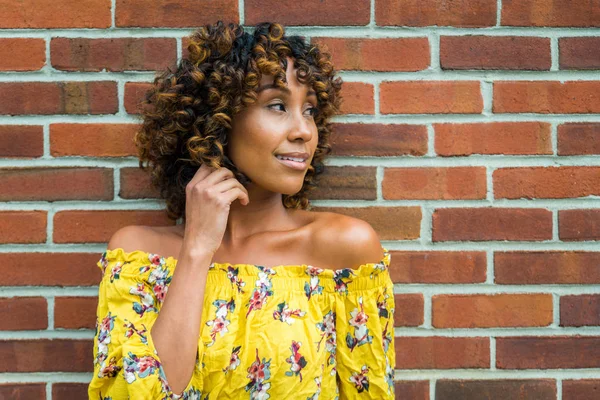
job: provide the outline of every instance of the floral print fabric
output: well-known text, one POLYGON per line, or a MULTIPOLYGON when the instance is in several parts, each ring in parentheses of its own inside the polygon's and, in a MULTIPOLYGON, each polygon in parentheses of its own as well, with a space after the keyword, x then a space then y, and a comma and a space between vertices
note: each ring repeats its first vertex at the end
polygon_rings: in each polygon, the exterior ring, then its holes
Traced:
POLYGON ((89 399, 113 400, 138 399, 308 399, 393 399, 395 358, 393 316, 395 307, 392 282, 389 275, 390 252, 383 247, 384 257, 380 262, 360 265, 357 269, 323 269, 307 265, 283 265, 269 268, 260 265, 212 263, 208 271, 195 369, 192 378, 182 393, 173 393, 161 365, 160 357, 153 343, 150 330, 160 310, 176 267, 177 260, 139 251, 125 252, 121 249, 105 251, 98 264, 104 274, 99 286, 99 298, 93 356, 94 374, 88 388, 89 399))

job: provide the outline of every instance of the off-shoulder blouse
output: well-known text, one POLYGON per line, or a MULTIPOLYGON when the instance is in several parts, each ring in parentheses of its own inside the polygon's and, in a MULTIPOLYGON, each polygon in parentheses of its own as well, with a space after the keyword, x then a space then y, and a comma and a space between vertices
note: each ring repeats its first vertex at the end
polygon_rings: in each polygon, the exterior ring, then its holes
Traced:
POLYGON ((154 345, 150 331, 160 311, 176 268, 177 260, 141 251, 125 252, 121 249, 107 250, 97 264, 103 274, 99 287, 93 357, 94 374, 88 388, 89 399, 133 400, 166 399, 393 399, 395 358, 393 313, 395 305, 392 282, 389 275, 390 253, 384 246, 384 258, 378 262, 363 264, 356 268, 324 269, 308 265, 282 265, 271 267, 247 264, 211 263, 207 276, 195 368, 192 377, 182 393, 173 393, 162 368, 160 356, 154 345))

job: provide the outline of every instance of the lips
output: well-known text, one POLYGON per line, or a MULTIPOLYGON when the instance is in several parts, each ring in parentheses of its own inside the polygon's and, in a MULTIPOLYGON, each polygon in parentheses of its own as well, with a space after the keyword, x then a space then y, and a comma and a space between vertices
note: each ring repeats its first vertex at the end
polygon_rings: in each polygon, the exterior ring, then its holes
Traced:
POLYGON ((293 169, 302 171, 306 170, 307 166, 307 160, 300 162, 289 160, 282 159, 277 157, 275 157, 279 162, 288 167, 293 168, 293 169))

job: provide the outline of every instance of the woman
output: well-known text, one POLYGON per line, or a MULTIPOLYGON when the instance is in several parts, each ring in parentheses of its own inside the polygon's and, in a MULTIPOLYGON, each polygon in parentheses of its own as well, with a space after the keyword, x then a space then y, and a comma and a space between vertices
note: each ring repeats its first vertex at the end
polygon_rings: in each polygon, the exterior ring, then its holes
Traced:
POLYGON ((129 226, 114 233, 98 265, 102 270, 94 347, 94 375, 89 387, 89 399, 281 399, 394 398, 393 286, 387 270, 391 257, 368 222, 334 213, 310 211, 306 195, 323 169, 322 159, 330 152, 328 119, 339 110, 342 79, 336 76, 328 55, 299 37, 286 37, 282 25, 267 23, 257 25, 253 34, 245 33, 239 25, 219 23, 201 28, 190 37, 189 55, 173 74, 163 73, 147 96, 142 127, 135 139, 140 151, 140 165, 146 162, 174 220, 182 218, 182 224, 166 227, 129 226))

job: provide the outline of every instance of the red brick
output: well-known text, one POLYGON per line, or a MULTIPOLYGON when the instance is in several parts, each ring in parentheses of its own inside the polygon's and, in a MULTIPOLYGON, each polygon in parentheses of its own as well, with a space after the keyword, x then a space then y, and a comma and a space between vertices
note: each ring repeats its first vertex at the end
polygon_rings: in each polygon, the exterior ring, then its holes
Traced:
POLYGON ((413 381, 415 380, 407 380, 405 381, 394 381, 394 384, 396 396, 397 399, 410 400, 430 400, 429 389, 429 381, 425 380, 413 381))
POLYGON ((472 295, 433 295, 432 300, 432 323, 435 328, 479 328, 502 327, 524 327, 547 326, 553 322, 552 294, 494 294, 490 295, 480 294, 472 295))
POLYGON ((96 317, 96 312, 98 304, 98 297, 55 297, 54 322, 55 328, 70 329, 79 329, 83 328, 90 329, 95 329, 96 317))
POLYGON ((374 88, 372 84, 357 82, 345 82, 342 88, 342 96, 344 100, 340 107, 340 114, 374 114, 374 88))
POLYGON ((390 276, 394 283, 481 283, 486 281, 486 253, 481 251, 396 251, 391 253, 390 276))
POLYGON ((570 380, 566 379, 562 381, 562 400, 597 400, 600 394, 600 379, 584 379, 570 380))
POLYGON ((501 284, 600 284, 600 252, 566 251, 516 251, 514 252, 494 252, 494 261, 495 283, 501 284))
POLYGON ((522 26, 557 27, 587 27, 600 26, 600 9, 595 2, 563 0, 514 0, 512 1, 503 2, 501 14, 501 25, 522 26))
POLYGON ((435 151, 438 156, 464 156, 476 154, 503 155, 549 155, 553 154, 551 138, 551 127, 549 123, 541 122, 486 122, 484 123, 445 123, 433 124, 435 131, 435 151))
POLYGON ((504 379, 492 380, 488 379, 474 380, 460 380, 438 379, 435 386, 436 391, 435 396, 435 400, 478 400, 482 399, 491 400, 504 400, 508 399, 515 400, 556 400, 556 381, 552 379, 504 379))
POLYGON ((355 200, 359 199, 366 200, 376 200, 377 196, 376 167, 346 166, 342 167, 328 166, 319 178, 319 186, 312 190, 310 196, 311 200, 331 199, 342 200, 355 200))
POLYGON ((558 155, 587 155, 600 154, 600 123, 566 123, 558 126, 558 155))
POLYGON ((83 399, 87 398, 88 394, 88 383, 62 383, 58 382, 52 384, 52 400, 62 400, 83 399))
POLYGON ((0 399, 7 399, 24 400, 28 399, 45 400, 46 398, 45 387, 46 389, 46 383, 42 382, 43 383, 8 383, 0 384, 0 399))
POLYGON ((589 295, 569 295, 560 297, 560 326, 600 326, 600 294, 591 294, 589 295))
POLYGON ((440 64, 442 69, 498 69, 521 70, 549 70, 551 66, 550 39, 538 37, 467 35, 465 36, 441 36, 440 41, 440 64))
POLYGON ((526 112, 547 114, 552 113, 600 113, 600 81, 568 81, 563 83, 556 81, 504 81, 493 83, 493 113, 526 113, 526 112))
POLYGON ((390 72, 397 71, 419 71, 427 69, 430 65, 430 50, 428 37, 390 38, 345 38, 323 37, 313 37, 310 42, 324 47, 331 55, 331 59, 337 70, 358 70, 390 72))
MULTIPOLYGON (((41 38, 0 38, 0 70, 5 71, 33 71, 40 70, 45 64, 45 40, 41 38)), ((0 11, 1 16, 2 11, 0 11)))
POLYGON ((53 38, 50 46, 52 65, 55 69, 70 71, 87 71, 100 72, 104 70, 109 72, 162 70, 169 67, 176 68, 177 51, 175 38, 119 38, 99 39, 77 38, 53 38))
POLYGON ((43 156, 43 127, 34 125, 0 125, 0 157, 31 158, 43 156))
POLYGON ((479 82, 473 81, 390 81, 380 83, 380 110, 382 114, 423 114, 438 113, 442 114, 459 113, 481 113, 483 109, 483 102, 479 82))
POLYGON ((0 243, 42 243, 46 241, 46 221, 47 213, 44 211, 0 211, 0 237, 0 243))
POLYGON ((138 124, 81 124, 58 123, 50 125, 50 144, 51 154, 56 157, 63 156, 119 157, 137 155, 137 150, 134 141, 134 136, 136 132, 140 128, 138 124))
POLYGON ((72 211, 61 211, 56 213, 54 219, 54 233, 53 238, 55 243, 77 243, 96 242, 100 243, 107 242, 114 233, 119 229, 125 226, 132 225, 145 225, 156 226, 173 225, 175 221, 168 219, 166 211, 160 210, 99 210, 83 211, 74 210, 72 211))
POLYGON ((600 46, 600 37, 570 37, 566 38, 559 38, 559 50, 560 54, 559 59, 559 63, 560 69, 592 70, 596 69, 600 69, 600 53, 597 51, 600 46))
MULTIPOLYGON (((218 20, 222 20, 226 23, 233 22, 239 22, 238 2, 234 0, 226 0, 215 2, 207 2, 199 4, 195 2, 184 2, 174 3, 169 0, 155 0, 151 2, 144 0, 116 0, 115 26, 119 28, 126 27, 143 27, 176 28, 189 27, 195 29, 206 24, 213 24, 218 20)), ((246 24, 250 23, 246 20, 246 24)))
MULTIPOLYGON (((123 101, 126 112, 130 114, 140 114, 143 109, 142 104, 148 91, 153 90, 153 85, 149 83, 141 82, 125 82, 125 89, 123 101)), ((145 106, 146 110, 149 106, 145 106)))
POLYGON ((318 212, 332 212, 346 215, 366 221, 376 230, 381 240, 418 239, 420 234, 420 227, 422 215, 420 207, 326 207, 319 207, 313 206, 312 210, 318 212), (398 225, 397 221, 402 221, 402 225, 398 225))
POLYGON ((496 350, 497 368, 504 369, 565 369, 596 368, 600 367, 600 337, 588 336, 557 336, 553 337, 496 337, 496 350))
POLYGON ((18 340, 0 340, 0 357, 3 361, 0 365, 0 372, 93 372, 93 340, 47 339, 20 339, 18 340))
POLYGON ((501 168, 493 171, 494 195, 496 199, 505 198, 509 199, 534 198, 550 198, 554 199, 575 198, 600 195, 600 167, 566 166, 561 167, 533 167, 501 168))
POLYGON ((125 168, 121 168, 120 173, 120 188, 119 197, 129 199, 144 198, 159 198, 159 191, 151 185, 149 172, 136 167, 127 167, 125 168))
POLYGON ((463 27, 477 27, 494 26, 496 22, 496 2, 481 0, 464 0, 449 2, 442 2, 435 0, 380 0, 376 3, 375 12, 376 25, 421 26, 429 26, 433 25, 463 27))
POLYGON ((48 328, 48 307, 46 299, 42 297, 12 297, 8 298, 0 298, 0 331, 19 330, 42 330, 48 328))
POLYGON ((58 286, 62 287, 77 286, 86 286, 99 285, 102 275, 96 264, 101 257, 101 253, 0 253, 0 286, 58 286))
POLYGON ((0 83, 0 114, 19 115, 81 114, 112 114, 118 111, 117 89, 116 82, 107 81, 95 82, 6 82, 0 83))
POLYGON ((112 169, 106 168, 69 168, 59 167, 57 168, 16 168, 0 169, 0 187, 5 188, 0 193, 0 201, 20 201, 43 200, 47 201, 68 200, 109 200, 113 198, 113 182, 112 169))
POLYGON ((433 167, 427 168, 423 167, 417 168, 410 168, 384 168, 384 175, 382 183, 382 195, 385 200, 421 199, 426 200, 453 200, 486 199, 486 167, 433 167))
POLYGON ((559 232, 559 239, 565 241, 579 241, 600 240, 600 209, 572 209, 570 210, 559 210, 558 218, 559 232))
POLYGON ((333 125, 331 139, 332 151, 330 156, 398 156, 402 155, 423 156, 427 153, 427 128, 423 125, 401 124, 338 123, 333 125))
POLYGON ((91 0, 87 1, 71 0, 62 0, 59 6, 55 0, 21 0, 19 1, 3 1, 0 10, 0 28, 14 29, 19 28, 25 29, 46 28, 111 28, 111 0, 91 0))
POLYGON ((265 21, 276 21, 285 25, 331 25, 336 26, 359 25, 363 26, 368 24, 370 19, 370 0, 335 0, 324 2, 298 2, 287 0, 246 0, 244 4, 245 18, 244 24, 253 25, 265 21))
POLYGON ((424 299, 422 294, 394 294, 395 306, 393 318, 394 318, 394 326, 411 326, 415 327, 424 324, 424 299))
POLYGON ((451 369, 490 368, 490 349, 489 338, 485 337, 438 337, 434 336, 420 337, 395 337, 396 361, 396 369, 451 369))
POLYGON ((454 208, 436 209, 432 215, 433 229, 432 241, 479 241, 502 240, 539 241, 552 239, 552 212, 547 209, 483 207, 481 208, 454 208))

